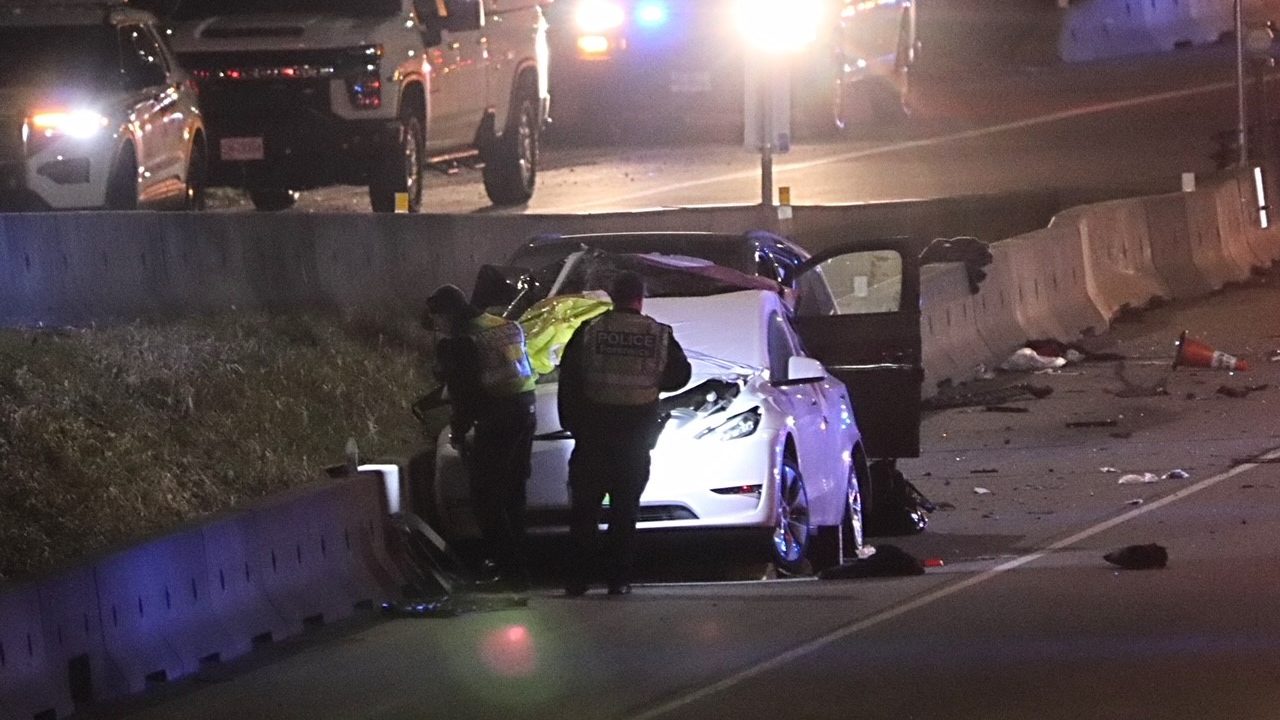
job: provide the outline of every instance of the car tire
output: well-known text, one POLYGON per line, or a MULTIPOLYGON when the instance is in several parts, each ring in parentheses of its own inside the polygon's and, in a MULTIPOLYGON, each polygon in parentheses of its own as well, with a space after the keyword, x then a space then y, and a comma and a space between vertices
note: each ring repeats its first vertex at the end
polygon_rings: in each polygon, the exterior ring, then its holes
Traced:
POLYGON ((373 211, 379 213, 390 213, 395 211, 396 195, 400 193, 408 193, 408 211, 412 213, 421 212, 424 185, 423 162, 425 150, 425 133, 423 120, 415 114, 408 113, 400 120, 397 142, 384 149, 382 156, 376 160, 371 175, 369 190, 370 203, 373 211))
POLYGON ((843 516, 840 525, 821 528, 812 545, 810 559, 813 569, 818 572, 858 557, 865 543, 861 486, 869 483, 869 468, 860 446, 855 449, 845 490, 845 500, 843 516))
POLYGON ((511 206, 527 203, 532 197, 536 183, 541 129, 539 102, 536 90, 531 82, 523 81, 518 91, 502 135, 493 137, 486 155, 483 176, 486 193, 495 206, 511 206))
POLYGON ((293 207, 297 202, 299 195, 296 191, 276 188, 256 188, 249 190, 249 196, 256 210, 263 212, 277 212, 287 210, 293 207))
POLYGON ((106 194, 106 208, 110 210, 135 210, 138 206, 137 179, 137 167, 136 156, 132 146, 126 146, 121 152, 116 161, 109 176, 106 194))
POLYGON ((207 152, 202 138, 197 138, 191 149, 188 164, 186 188, 183 209, 190 211, 203 211, 206 206, 206 195, 208 171, 208 165, 207 152))
POLYGON ((771 537, 772 561, 779 571, 788 574, 803 574, 811 571, 807 557, 809 553, 812 539, 809 502, 804 479, 793 453, 789 452, 784 456, 776 497, 775 522, 771 537))

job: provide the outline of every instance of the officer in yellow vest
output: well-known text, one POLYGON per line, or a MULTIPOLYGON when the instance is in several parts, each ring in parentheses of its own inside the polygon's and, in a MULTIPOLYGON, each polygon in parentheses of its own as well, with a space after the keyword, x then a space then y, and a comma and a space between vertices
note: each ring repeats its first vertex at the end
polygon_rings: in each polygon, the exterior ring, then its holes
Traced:
POLYGON ((572 433, 576 442, 568 465, 571 500, 571 564, 566 585, 567 596, 582 596, 599 570, 603 570, 610 595, 628 595, 639 500, 649 477, 651 451, 660 432, 657 400, 661 391, 676 391, 689 382, 692 367, 669 327, 641 313, 646 288, 641 276, 625 271, 614 278, 609 292, 615 308, 579 327, 565 348, 560 369, 558 402, 561 426, 572 433), (610 500, 610 516, 602 568, 597 566, 597 529, 600 509, 606 493, 610 500))
POLYGON ((477 310, 456 286, 444 285, 426 300, 433 327, 445 334, 436 347, 436 376, 445 386, 452 407, 450 443, 463 455, 468 470, 474 509, 488 555, 500 575, 500 588, 520 591, 528 588, 529 580, 525 552, 525 525, 526 483, 530 475, 530 454, 536 423, 534 393, 535 382, 521 325, 477 310), (474 429, 474 442, 468 447, 465 436, 474 429))

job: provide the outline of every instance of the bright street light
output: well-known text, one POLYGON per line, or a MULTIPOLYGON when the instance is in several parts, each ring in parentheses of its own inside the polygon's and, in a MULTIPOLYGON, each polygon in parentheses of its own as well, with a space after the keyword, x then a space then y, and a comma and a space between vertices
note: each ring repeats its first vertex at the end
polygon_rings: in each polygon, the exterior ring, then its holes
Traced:
POLYGON ((749 45, 758 50, 771 54, 793 54, 803 51, 816 42, 827 7, 826 0, 790 0, 784 3, 773 0, 736 0, 733 8, 734 18, 740 32, 749 45))

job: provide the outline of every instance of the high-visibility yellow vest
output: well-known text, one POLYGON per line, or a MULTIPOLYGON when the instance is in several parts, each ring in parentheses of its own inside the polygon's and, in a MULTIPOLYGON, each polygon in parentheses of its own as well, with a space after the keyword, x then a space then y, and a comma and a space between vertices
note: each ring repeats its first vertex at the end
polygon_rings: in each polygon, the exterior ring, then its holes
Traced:
POLYGON ((671 328, 643 315, 613 311, 605 314, 591 322, 584 332, 583 359, 584 397, 595 403, 626 406, 642 406, 658 400, 671 334, 671 328))
POLYGON ((472 319, 468 334, 474 341, 478 350, 480 382, 485 391, 495 397, 505 397, 534 390, 536 380, 527 354, 524 333, 518 324, 487 313, 472 319))

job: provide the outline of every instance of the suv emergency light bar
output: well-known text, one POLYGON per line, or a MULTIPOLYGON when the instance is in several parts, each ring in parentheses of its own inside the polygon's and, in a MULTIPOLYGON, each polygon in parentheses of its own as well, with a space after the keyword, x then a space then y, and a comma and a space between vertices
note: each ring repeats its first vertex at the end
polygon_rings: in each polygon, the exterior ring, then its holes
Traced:
POLYGON ((337 75, 337 68, 330 66, 318 67, 307 65, 298 66, 235 68, 219 69, 215 70, 207 69, 195 69, 191 71, 191 75, 201 81, 216 79, 223 80, 301 79, 327 78, 337 75))

